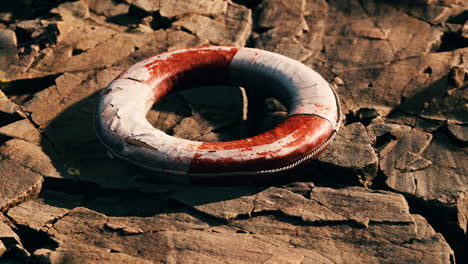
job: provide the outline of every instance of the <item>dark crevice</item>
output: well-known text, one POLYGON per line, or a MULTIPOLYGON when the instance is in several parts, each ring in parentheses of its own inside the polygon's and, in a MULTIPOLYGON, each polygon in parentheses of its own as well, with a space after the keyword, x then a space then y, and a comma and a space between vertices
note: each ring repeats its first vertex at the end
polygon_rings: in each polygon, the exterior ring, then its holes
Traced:
POLYGON ((58 243, 52 239, 50 235, 43 231, 34 230, 27 226, 16 224, 17 229, 16 233, 20 238, 23 245, 26 250, 31 253, 38 249, 43 249, 41 248, 50 249, 54 249, 58 247, 58 243))
POLYGON ((4 0, 0 2, 0 10, 3 12, 8 12, 12 14, 12 21, 19 20, 29 20, 34 19, 39 17, 43 18, 47 18, 51 16, 50 11, 53 8, 64 2, 71 1, 69 0, 41 0, 27 1, 23 0, 9 1, 4 0))
POLYGON ((462 230, 456 227, 455 224, 457 221, 457 212, 455 207, 449 207, 437 201, 428 201, 402 192, 408 202, 410 209, 410 213, 422 215, 434 229, 436 232, 441 233, 454 251, 457 263, 468 263, 468 234, 464 234, 462 230))
POLYGON ((349 113, 345 113, 344 126, 354 123, 359 122, 359 120, 357 116, 351 111, 347 112, 349 113))
POLYGON ((233 0, 233 2, 244 6, 250 9, 253 9, 257 7, 264 1, 262 0, 233 0))
POLYGON ((72 56, 75 56, 80 54, 84 52, 84 50, 75 48, 72 50, 72 56))
POLYGON ((450 17, 447 21, 447 23, 460 24, 464 24, 468 19, 468 10, 466 10, 461 13, 455 16, 450 17))
MULTIPOLYGON (((253 212, 250 214, 242 214, 237 216, 234 220, 247 220, 252 218, 264 216, 268 217, 272 217, 279 221, 289 223, 296 226, 311 226, 318 227, 333 226, 337 226, 346 225, 355 228, 365 228, 366 226, 352 219, 342 220, 328 220, 308 221, 303 219, 299 216, 295 216, 287 214, 279 210, 264 210, 259 212, 253 212)), ((368 223, 375 225, 409 225, 405 222, 378 222, 372 221, 368 223)))
POLYGON ((12 113, 8 113, 2 112, 0 110, 0 127, 2 127, 15 122, 23 119, 23 117, 16 113, 10 114, 12 113))
POLYGON ((37 78, 16 80, 5 83, 5 88, 2 89, 3 92, 14 102, 18 104, 22 104, 32 98, 34 94, 43 90, 55 84, 55 79, 61 74, 54 74, 46 76, 37 78))
POLYGON ((0 136, 0 146, 1 146, 8 141, 12 139, 12 138, 7 136, 1 135, 0 136))
POLYGON ((73 208, 77 206, 83 206, 90 209, 109 216, 131 216, 148 217, 160 213, 180 209, 179 205, 171 202, 167 197, 171 191, 154 193, 131 189, 104 188, 94 183, 86 182, 78 180, 64 179, 60 179, 44 177, 43 190, 46 193, 39 195, 47 204, 55 206, 64 207, 62 202, 55 199, 49 199, 47 196, 47 191, 57 192, 66 194, 76 198, 70 202, 70 205, 64 206, 68 208, 73 208))
POLYGON ((372 183, 371 188, 372 190, 383 191, 389 191, 394 192, 391 188, 390 189, 386 183, 387 178, 383 171, 379 168, 377 174, 372 183))
POLYGON ((255 27, 254 31, 259 34, 261 34, 267 32, 273 28, 274 27, 255 27))
POLYGON ((163 29, 167 29, 171 27, 173 22, 176 20, 161 16, 160 12, 158 11, 153 14, 153 19, 151 23, 151 27, 155 30, 163 29))
POLYGON ((463 37, 458 33, 450 32, 445 32, 442 37, 440 47, 437 51, 437 52, 441 52, 452 51, 454 50, 463 48, 468 47, 468 39, 467 39, 463 37))
POLYGON ((359 122, 363 124, 365 126, 369 125, 372 121, 374 119, 379 116, 378 112, 375 109, 371 108, 361 108, 354 112, 352 110, 345 114, 344 124, 345 126, 350 124, 359 122))
POLYGON ((424 73, 428 74, 432 74, 432 68, 429 66, 424 69, 424 73))
MULTIPOLYGON (((179 30, 190 34, 193 35, 195 35, 193 32, 184 27, 177 28, 179 29, 179 30)), ((213 45, 213 43, 210 43, 210 45, 213 45)))
POLYGON ((406 198, 410 209, 410 213, 422 215, 434 229, 437 232, 442 234, 455 253, 456 259, 458 263, 468 263, 468 234, 464 234, 462 230, 454 226, 457 221, 457 212, 455 207, 448 207, 446 205, 434 200, 425 200, 414 195, 398 191, 391 188, 386 184, 386 176, 380 169, 377 176, 373 182, 372 189, 377 190, 389 191, 401 194, 406 198))

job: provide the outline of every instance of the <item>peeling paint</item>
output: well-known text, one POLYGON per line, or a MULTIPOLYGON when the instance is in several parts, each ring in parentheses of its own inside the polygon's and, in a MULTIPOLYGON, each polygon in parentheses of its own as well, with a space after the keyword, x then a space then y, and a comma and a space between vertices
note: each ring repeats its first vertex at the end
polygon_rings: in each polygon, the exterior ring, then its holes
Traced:
POLYGON ((334 92, 326 81, 317 73, 301 63, 281 55, 256 49, 231 47, 202 47, 178 50, 151 57, 136 64, 125 71, 102 92, 97 113, 96 126, 99 138, 115 155, 147 168, 167 174, 190 175, 217 175, 221 174, 244 175, 290 166, 309 156, 316 157, 336 132, 340 123, 338 102, 334 92), (229 83, 247 88, 267 87, 272 95, 282 95, 289 101, 290 115, 288 119, 275 128, 255 137, 226 142, 198 142, 172 137, 152 127, 146 119, 145 114, 155 102, 170 93, 194 84, 213 84, 216 83, 229 83), (254 79, 263 85, 256 87, 254 79))

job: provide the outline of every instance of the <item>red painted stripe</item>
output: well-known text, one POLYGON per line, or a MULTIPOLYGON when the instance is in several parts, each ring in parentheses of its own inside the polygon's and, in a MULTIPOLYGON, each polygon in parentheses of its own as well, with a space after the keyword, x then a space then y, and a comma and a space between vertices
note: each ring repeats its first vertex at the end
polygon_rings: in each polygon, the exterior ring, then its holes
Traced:
POLYGON ((206 173, 241 172, 251 172, 261 170, 279 168, 289 165, 306 155, 312 152, 327 140, 333 132, 332 125, 326 120, 320 117, 303 115, 298 115, 290 117, 274 129, 254 137, 235 141, 225 142, 205 142, 198 149, 200 153, 195 155, 190 167, 189 173, 201 174, 206 173), (283 146, 268 151, 256 153, 256 157, 248 160, 242 160, 243 152, 252 151, 252 148, 271 144, 281 139, 290 136, 294 136, 294 140, 283 146), (217 151, 219 150, 238 150, 237 156, 231 157, 203 158, 200 156, 207 151, 217 151), (281 156, 274 156, 285 147, 291 147, 291 151, 281 156))
POLYGON ((159 59, 143 66, 150 72, 151 78, 143 82, 150 85, 157 84, 154 88, 154 102, 156 102, 170 92, 178 89, 189 88, 195 85, 226 83, 228 79, 228 68, 232 60, 239 48, 233 47, 229 49, 190 49, 184 52, 172 54, 165 59, 159 59))

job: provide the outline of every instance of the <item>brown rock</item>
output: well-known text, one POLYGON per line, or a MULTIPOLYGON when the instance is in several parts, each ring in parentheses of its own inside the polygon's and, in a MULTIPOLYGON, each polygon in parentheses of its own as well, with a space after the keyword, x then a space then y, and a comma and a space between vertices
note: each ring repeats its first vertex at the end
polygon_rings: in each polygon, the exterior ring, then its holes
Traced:
POLYGON ((346 171, 346 174, 358 179, 364 183, 368 184, 370 182, 377 176, 378 164, 378 158, 372 146, 372 142, 367 134, 366 129, 361 123, 353 123, 342 128, 328 148, 324 151, 318 159, 320 162, 327 166, 337 167, 341 170, 346 171))
POLYGON ((303 61, 312 55, 312 52, 303 46, 297 39, 303 31, 308 29, 304 16, 305 0, 284 1, 280 0, 270 0, 268 1, 263 1, 260 7, 260 13, 259 13, 256 26, 263 29, 270 29, 256 38, 255 39, 255 47, 282 54, 297 60, 303 61))
POLYGON ((466 39, 468 39, 468 24, 466 21, 465 23, 461 29, 461 36, 466 39))
POLYGON ((66 21, 72 21, 76 18, 86 18, 90 16, 89 10, 84 1, 85 0, 77 0, 79 1, 69 2, 63 3, 58 6, 50 11, 51 13, 60 15, 63 20, 66 21))
POLYGON ((310 194, 305 197, 285 189, 272 187, 255 194, 245 190, 236 189, 200 188, 197 194, 203 194, 206 199, 199 199, 196 192, 186 193, 182 196, 177 195, 173 198, 194 207, 198 211, 215 218, 227 220, 227 225, 210 221, 203 216, 184 209, 175 213, 163 213, 148 217, 109 217, 86 208, 76 208, 57 221, 49 231, 59 242, 59 248, 35 251, 35 255, 66 254, 71 256, 74 252, 60 249, 68 244, 84 245, 118 253, 156 262, 174 263, 195 260, 202 262, 216 262, 221 260, 229 262, 250 263, 260 263, 270 260, 276 262, 307 259, 314 263, 345 263, 351 260, 363 262, 372 261, 381 262, 390 260, 396 263, 403 263, 422 260, 434 263, 449 263, 453 253, 442 237, 433 230, 422 217, 410 214, 403 196, 394 193, 370 191, 362 188, 347 188, 338 190, 317 187, 309 190, 310 194), (125 235, 125 230, 130 230, 132 235, 125 235), (226 190, 235 196, 226 195, 226 190), (222 201, 215 199, 225 197, 222 201))
POLYGON ((22 243, 19 237, 15 232, 16 229, 6 217, 0 212, 0 259, 5 263, 10 263, 9 261, 14 264, 23 262, 27 261, 29 254, 23 247, 22 243))
POLYGON ((463 65, 459 66, 452 66, 450 70, 449 77, 449 82, 457 88, 460 88, 465 82, 465 77, 468 72, 463 65))
POLYGON ((360 66, 388 62, 414 56, 422 55, 427 53, 439 42, 442 32, 426 23, 407 15, 405 12, 398 8, 392 3, 384 4, 373 1, 364 2, 354 1, 349 2, 343 1, 338 1, 333 4, 333 9, 329 9, 328 21, 335 21, 327 27, 324 43, 329 64, 336 68, 346 67, 355 64, 360 66), (380 56, 368 56, 370 49, 380 56), (386 13, 386 17, 379 17, 382 12, 386 13), (346 52, 349 48, 353 49, 352 53, 346 52), (415 38, 419 41, 413 42, 415 38))
POLYGON ((8 68, 10 64, 13 64, 18 62, 17 46, 17 41, 15 33, 11 30, 7 29, 0 29, 0 70, 4 71, 8 68))
POLYGON ((376 145, 381 145, 388 142, 389 140, 394 139, 398 139, 402 137, 404 132, 403 131, 403 126, 396 124, 376 123, 372 123, 374 124, 371 124, 366 127, 367 133, 372 142, 374 146, 379 147, 381 147, 376 145))
POLYGON ((2 241, 0 239, 0 257, 5 253, 7 249, 6 248, 6 247, 2 241))
POLYGON ((305 17, 307 32, 296 37, 300 41, 303 46, 311 52, 313 57, 318 57, 319 53, 323 50, 324 46, 324 36, 327 26, 327 19, 330 7, 325 0, 307 0, 305 6, 304 13, 305 17))
MULTIPOLYGON (((386 187, 407 197, 413 212, 421 212, 437 230, 441 231, 457 252, 462 254, 467 229, 466 156, 464 129, 466 122, 466 49, 455 43, 444 42, 451 36, 464 36, 464 3, 455 1, 420 1, 416 4, 387 1, 264 0, 238 1, 212 0, 153 1, 139 0, 115 1, 81 0, 53 5, 24 1, 2 11, 0 27, 14 29, 21 43, 18 49, 14 32, 3 29, 10 50, 0 49, 0 64, 8 59, 13 62, 1 68, 0 86, 8 97, 0 96, 0 186, 0 207, 11 219, 3 221, 12 231, 14 223, 26 239, 41 238, 40 244, 27 244, 29 249, 40 247, 31 258, 14 234, 0 235, 0 252, 7 250, 0 262, 89 263, 192 263, 265 263, 454 263, 453 252, 440 234, 436 233, 423 217, 412 214, 403 196, 395 193, 354 187, 326 188, 313 185, 337 186, 342 183, 340 177, 350 179, 346 184, 386 187), (110 157, 95 135, 93 117, 97 92, 127 67, 142 59, 168 50, 211 44, 244 45, 248 40, 252 46, 274 51, 302 61, 324 76, 338 90, 347 119, 337 138, 319 160, 290 173, 307 182, 292 183, 282 186, 241 186, 234 188, 214 188, 147 183, 160 177, 110 157), (13 206, 39 192, 42 176, 48 176, 46 187, 79 194, 54 193, 47 189, 39 198, 13 206), (61 16, 40 16, 54 7, 52 13, 61 16), (22 255, 18 260, 9 258, 12 253, 22 255), (21 8, 34 11, 24 17, 21 8), (435 53, 442 41, 444 51, 435 53), (376 179, 378 163, 381 178, 376 179)), ((148 113, 148 120, 166 133, 201 141, 218 141, 247 136, 245 101, 237 92, 220 91, 220 96, 198 90, 168 98, 148 113)), ((272 102, 265 107, 251 95, 250 105, 257 104, 265 119, 253 121, 266 130, 287 117, 287 109, 272 102)))
POLYGON ((173 128, 173 136, 180 138, 190 139, 191 140, 195 140, 200 137, 211 132, 212 128, 209 123, 205 122, 197 122, 194 117, 187 117, 183 119, 182 119, 180 123, 173 128))
POLYGON ((116 3, 115 1, 111 0, 86 0, 86 2, 85 2, 89 9, 98 14, 103 15, 107 17, 113 17, 121 15, 127 14, 129 10, 129 5, 122 3, 116 3))
POLYGON ((168 97, 157 103, 147 115, 147 119, 157 128, 167 133, 176 137, 200 141, 222 141, 238 139, 243 137, 246 133, 242 128, 238 131, 236 126, 241 122, 243 112, 242 95, 238 88, 229 86, 207 86, 205 87, 196 87, 168 97))
POLYGON ((3 48, 16 47, 17 45, 17 40, 14 31, 10 30, 1 30, 0 33, 0 48, 5 49, 3 48))
POLYGON ((147 12, 154 12, 160 9, 160 1, 146 0, 124 0, 129 4, 131 4, 147 12))
POLYGON ((43 179, 40 175, 25 167, 24 167, 13 161, 8 159, 2 159, 0 162, 0 176, 2 188, 2 192, 0 192, 0 211, 4 212, 13 206, 36 196, 41 190, 43 179))
POLYGON ((24 226, 39 231, 43 229, 47 229, 47 225, 49 225, 56 221, 59 218, 66 214, 69 210, 63 208, 51 206, 34 200, 30 200, 21 204, 10 209, 7 214, 16 224, 24 226))
POLYGON ((0 156, 4 158, 4 160, 10 160, 24 167, 29 169, 42 176, 53 177, 59 177, 59 173, 54 166, 49 156, 43 152, 42 148, 32 143, 27 142, 19 139, 12 139, 3 144, 0 148, 0 156))
POLYGON ((239 5, 233 4, 229 4, 226 14, 217 16, 214 19, 206 16, 195 14, 184 17, 173 23, 173 26, 185 29, 200 37, 206 38, 212 43, 220 45, 225 45, 244 46, 250 34, 252 25, 251 10, 239 5))
POLYGON ((240 215, 250 215, 254 207, 255 196, 250 194, 256 191, 256 188, 250 188, 239 190, 235 188, 226 187, 222 188, 196 189, 183 192, 178 192, 173 195, 172 198, 184 204, 192 207, 199 211, 220 219, 228 220, 236 218, 240 215), (242 193, 241 197, 233 200, 224 198, 237 197, 239 193, 242 193), (226 200, 221 200, 223 198, 226 200))
POLYGON ((387 177, 386 182, 392 189, 415 196, 429 203, 436 201, 440 203, 449 212, 455 211, 456 213, 447 213, 447 218, 450 218, 449 222, 453 222, 457 228, 466 232, 467 227, 466 202, 464 197, 466 197, 466 187, 468 183, 466 175, 468 173, 462 164, 466 163, 467 154, 453 146, 445 136, 438 136, 432 140, 432 135, 414 129, 409 133, 395 143, 390 145, 380 153, 381 157, 381 168, 387 177))
MULTIPOLYGON (((362 108, 375 109, 379 115, 385 116, 396 108, 407 113, 418 115, 425 108, 424 103, 429 102, 434 99, 442 101, 447 100, 457 100, 460 96, 451 95, 446 100, 444 96, 447 92, 447 76, 449 67, 452 63, 453 58, 459 56, 465 56, 466 49, 460 49, 452 52, 432 53, 422 56, 399 61, 388 65, 365 67, 358 67, 354 69, 337 69, 336 72, 343 80, 346 85, 338 87, 337 91, 341 97, 345 113, 349 111, 356 112, 362 108), (399 76, 399 78, 394 78, 394 76, 399 76), (402 98, 406 99, 402 102, 402 98)), ((457 101, 456 105, 462 111, 461 103, 457 101)), ((452 106, 446 111, 451 113, 454 106, 452 106)), ((457 114, 461 119, 462 113, 457 114)))
POLYGON ((61 242, 56 250, 44 249, 39 249, 35 251, 31 259, 34 261, 41 263, 61 264, 65 259, 67 263, 74 264, 90 264, 107 263, 124 264, 128 263, 141 264, 151 264, 151 261, 117 252, 111 252, 111 250, 103 248, 91 246, 85 244, 73 242, 61 242))
MULTIPOLYGON (((454 62, 453 56, 460 58, 466 56, 468 49, 457 49, 452 52, 434 53, 416 59, 419 74, 411 78, 402 94, 406 99, 399 108, 405 112, 417 115, 426 108, 437 107, 441 104, 449 103, 450 108, 442 111, 446 111, 446 115, 454 110, 453 107, 458 107, 462 111, 462 105, 456 100, 463 100, 459 96, 463 94, 463 91, 456 90, 447 96, 447 89, 449 70, 452 64, 467 67, 467 65, 461 65, 456 61, 454 62)), ((462 113, 454 112, 461 117, 462 113)), ((433 117, 427 115, 427 118, 433 119, 433 117)), ((439 116, 438 120, 443 119, 439 116)))
POLYGON ((408 8, 409 14, 416 17, 420 19, 428 22, 432 24, 441 24, 446 22, 447 20, 451 15, 451 8, 446 6, 430 5, 426 5, 428 6, 412 6, 408 8))
POLYGON ((25 119, 23 119, 2 127, 0 127, 0 135, 3 135, 9 137, 21 139, 29 142, 37 144, 40 143, 41 139, 41 134, 36 128, 29 120, 25 119))
POLYGON ((451 134, 452 135, 457 139, 463 142, 467 142, 468 140, 468 129, 466 126, 454 125, 448 125, 448 129, 451 134))
MULTIPOLYGON (((18 105, 17 105, 6 97, 0 89, 0 117, 1 115, 0 123, 0 127, 7 125, 22 119, 25 118, 25 114, 21 111, 18 105)), ((2 84, 1 80, 1 76, 0 79, 0 85, 2 84)))
POLYGON ((160 3, 160 14, 165 17, 171 17, 180 16, 184 14, 191 13, 196 13, 210 15, 215 15, 222 14, 226 13, 228 5, 228 1, 224 0, 183 0, 174 2, 170 0, 161 0, 160 3))
POLYGON ((36 35, 37 35, 43 32, 44 32, 44 30, 43 25, 39 19, 35 19, 33 20, 26 20, 20 21, 15 24, 17 29, 20 29, 28 33, 33 34, 36 32, 35 36, 36 35))
POLYGON ((21 244, 21 241, 18 235, 14 232, 12 228, 13 227, 12 225, 6 217, 1 213, 0 214, 0 241, 3 241, 5 245, 10 246, 8 245, 17 244, 21 244))
POLYGON ((452 93, 446 96, 439 97, 434 99, 430 104, 424 105, 424 108, 421 112, 420 116, 424 118, 439 121, 446 121, 452 124, 464 124, 468 123, 468 109, 466 106, 466 102, 468 99, 468 90, 464 89, 457 89, 452 93))
POLYGON ((263 28, 270 28, 281 27, 281 30, 285 33, 284 31, 289 31, 289 34, 297 34, 302 30, 307 28, 307 26, 303 16, 306 0, 295 0, 291 1, 279 0, 267 0, 262 2, 260 9, 261 10, 259 16, 257 20, 257 26, 263 28))
POLYGON ((270 34, 275 32, 268 32, 263 34, 255 40, 257 48, 266 50, 281 54, 289 57, 299 61, 303 61, 312 55, 312 52, 304 47, 297 39, 293 38, 280 38, 270 34))
POLYGON ((192 110, 193 118, 199 123, 207 123, 211 126, 210 131, 226 127, 238 122, 242 119, 243 104, 241 91, 237 87, 227 86, 212 86, 210 87, 201 87, 188 90, 182 93, 183 98, 189 105, 192 110))

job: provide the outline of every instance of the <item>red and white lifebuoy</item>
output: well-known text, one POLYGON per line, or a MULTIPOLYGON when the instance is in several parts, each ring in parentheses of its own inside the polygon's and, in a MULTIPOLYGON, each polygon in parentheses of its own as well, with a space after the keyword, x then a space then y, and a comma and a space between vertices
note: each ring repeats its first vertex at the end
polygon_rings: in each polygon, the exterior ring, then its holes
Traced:
POLYGON ((134 65, 122 73, 101 92, 96 119, 96 128, 98 136, 103 143, 114 155, 146 168, 165 174, 173 174, 176 180, 189 180, 236 175, 253 175, 273 173, 289 169, 318 156, 336 134, 341 121, 339 104, 337 96, 329 84, 316 72, 299 62, 279 54, 257 49, 247 48, 211 46, 176 50, 148 58, 134 65), (253 137, 229 142, 197 142, 170 136, 152 126, 147 120, 145 115, 155 102, 170 93, 195 83, 202 84, 228 83, 238 86, 255 89, 261 89, 264 93, 278 98, 287 104, 289 111, 289 117, 274 129, 253 137))

